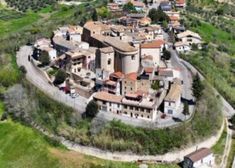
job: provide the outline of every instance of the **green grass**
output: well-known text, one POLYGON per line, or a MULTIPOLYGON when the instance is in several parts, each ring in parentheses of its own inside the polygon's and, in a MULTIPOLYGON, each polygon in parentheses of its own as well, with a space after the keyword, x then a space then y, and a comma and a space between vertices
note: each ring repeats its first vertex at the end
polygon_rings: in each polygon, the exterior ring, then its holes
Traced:
POLYGON ((226 130, 224 130, 220 138, 216 144, 212 147, 212 150, 216 157, 216 162, 219 163, 221 162, 224 151, 226 140, 227 135, 226 130))
POLYGON ((12 168, 16 167, 21 168, 30 168, 28 167, 34 168, 38 168, 59 167, 59 164, 57 160, 51 156, 48 155, 48 143, 44 140, 42 136, 41 136, 36 133, 31 129, 9 121, 8 122, 0 124, 0 167, 3 168, 12 168))
POLYGON ((220 45, 222 44, 226 46, 231 52, 231 53, 235 53, 235 47, 234 49, 235 43, 235 39, 231 38, 231 34, 227 32, 217 28, 209 23, 201 22, 201 24, 196 26, 197 27, 192 27, 192 30, 198 32, 201 36, 204 41, 209 42, 216 43, 214 44, 220 45))
POLYGON ((11 11, 13 10, 3 9, 5 8, 0 8, 0 36, 1 36, 5 35, 9 33, 13 33, 18 31, 25 27, 34 23, 39 20, 40 16, 36 13, 30 12, 26 12, 28 13, 23 14, 16 12, 11 11))
POLYGON ((2 101, 0 101, 0 119, 4 111, 4 105, 2 101))
POLYGON ((0 63, 0 82, 2 86, 7 87, 12 85, 16 83, 20 80, 21 74, 19 70, 17 65, 16 64, 15 56, 10 55, 8 54, 4 54, 6 55, 2 55, 1 61, 2 59, 3 61, 4 62, 0 63))
POLYGON ((230 150, 227 162, 227 168, 231 168, 232 166, 235 155, 235 138, 233 137, 231 146, 231 150, 230 150))

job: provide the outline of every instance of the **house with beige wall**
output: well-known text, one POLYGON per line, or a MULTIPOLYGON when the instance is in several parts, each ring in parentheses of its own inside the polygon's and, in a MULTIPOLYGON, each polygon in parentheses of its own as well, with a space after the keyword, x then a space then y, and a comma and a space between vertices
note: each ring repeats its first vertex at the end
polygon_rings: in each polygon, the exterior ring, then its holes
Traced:
POLYGON ((199 34, 196 33, 189 30, 187 30, 183 32, 178 34, 177 35, 178 40, 184 43, 186 43, 190 45, 191 46, 193 44, 197 44, 197 45, 202 43, 202 40, 199 34))
POLYGON ((182 86, 181 81, 179 79, 175 79, 173 83, 172 85, 171 83, 170 89, 167 95, 164 100, 164 113, 168 115, 174 116, 178 111, 180 107, 181 103, 182 86))
POLYGON ((165 42, 162 40, 156 40, 149 42, 142 44, 141 43, 140 50, 140 54, 142 58, 145 56, 151 55, 153 59, 153 62, 155 67, 159 66, 161 57, 161 54, 165 45, 165 42))
POLYGON ((138 74, 136 73, 128 73, 130 74, 126 74, 124 78, 122 80, 122 86, 121 84, 122 90, 121 88, 122 92, 122 95, 130 94, 134 94, 138 92, 143 92, 147 93, 151 87, 151 81, 148 79, 142 79, 136 75, 138 74))

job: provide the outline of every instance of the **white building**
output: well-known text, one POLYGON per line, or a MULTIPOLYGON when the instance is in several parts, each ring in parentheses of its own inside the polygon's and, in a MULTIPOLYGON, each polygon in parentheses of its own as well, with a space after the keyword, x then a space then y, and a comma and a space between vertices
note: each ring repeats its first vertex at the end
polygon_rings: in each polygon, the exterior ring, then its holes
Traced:
POLYGON ((191 153, 184 157, 184 161, 183 168, 203 168, 201 167, 213 168, 214 165, 215 167, 215 157, 214 157, 212 152, 207 148, 202 148, 198 150, 195 150, 197 151, 191 153))
POLYGON ((120 96, 108 93, 109 92, 97 92, 93 97, 94 101, 95 100, 98 105, 100 110, 107 112, 111 112, 116 114, 120 114, 122 111, 123 105, 122 107, 121 99, 122 101, 122 96, 120 96))
POLYGON ((187 30, 183 32, 178 34, 177 37, 181 42, 186 43, 189 45, 196 44, 201 44, 202 40, 199 34, 196 33, 189 30, 187 30))
MULTIPOLYGON (((35 47, 38 51, 43 51, 47 53, 48 53, 49 59, 50 57, 50 61, 54 61, 57 57, 57 52, 54 48, 53 50, 51 43, 49 39, 42 38, 42 39, 37 40, 34 45, 34 49, 35 47)), ((38 52, 38 55, 36 56, 40 57, 40 53, 39 55, 40 52, 38 52)))
POLYGON ((176 42, 175 45, 176 52, 177 51, 180 53, 185 53, 191 50, 191 46, 187 43, 181 42, 176 42))
POLYGON ((182 90, 181 81, 179 79, 175 79, 174 83, 172 85, 171 83, 170 89, 167 95, 164 100, 164 112, 165 114, 174 116, 178 111, 180 107, 181 101, 181 96, 182 90))

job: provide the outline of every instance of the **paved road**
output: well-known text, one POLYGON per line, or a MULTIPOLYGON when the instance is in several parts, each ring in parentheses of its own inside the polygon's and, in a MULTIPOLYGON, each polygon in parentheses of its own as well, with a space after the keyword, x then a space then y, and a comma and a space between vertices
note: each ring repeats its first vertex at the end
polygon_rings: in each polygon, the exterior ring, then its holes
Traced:
MULTIPOLYGON (((223 113, 226 118, 230 118, 231 117, 235 114, 235 110, 234 109, 224 98, 213 86, 211 86, 213 89, 216 95, 219 95, 221 99, 223 107, 222 106, 223 113)), ((190 69, 190 71, 194 74, 198 73, 201 79, 204 80, 205 78, 198 70, 189 63, 181 59, 180 60, 186 67, 190 69)))
POLYGON ((44 74, 34 66, 33 65, 32 63, 28 61, 28 55, 31 55, 32 53, 32 48, 29 46, 25 46, 19 49, 21 50, 18 52, 17 53, 17 63, 20 67, 21 65, 25 67, 27 71, 26 76, 27 80, 28 80, 37 87, 49 96, 54 99, 69 106, 73 108, 77 111, 81 113, 85 111, 86 103, 87 103, 87 99, 81 96, 78 97, 74 99, 64 93, 54 86, 48 83, 48 81, 44 74))
POLYGON ((232 131, 228 126, 228 122, 226 119, 226 125, 227 129, 226 127, 227 134, 226 141, 225 145, 224 152, 220 166, 220 168, 226 168, 227 166, 227 162, 229 154, 231 149, 232 139, 232 131))

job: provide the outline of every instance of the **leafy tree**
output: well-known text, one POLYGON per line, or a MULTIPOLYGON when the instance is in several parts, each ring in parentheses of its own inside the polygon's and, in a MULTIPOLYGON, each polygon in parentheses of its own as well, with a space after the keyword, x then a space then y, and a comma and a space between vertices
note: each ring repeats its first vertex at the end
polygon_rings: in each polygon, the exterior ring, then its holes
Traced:
POLYGON ((98 112, 98 106, 96 102, 92 100, 92 101, 89 102, 86 108, 86 113, 85 111, 86 117, 93 118, 95 117, 98 112))
POLYGON ((158 90, 160 88, 160 84, 159 81, 154 81, 151 86, 152 89, 154 90, 158 90))
POLYGON ((193 77, 193 81, 192 88, 194 97, 198 99, 202 96, 202 94, 204 87, 202 83, 198 74, 198 73, 193 77))
POLYGON ((64 70, 60 69, 59 69, 55 76, 54 84, 57 85, 62 84, 65 80, 67 76, 66 72, 64 70))
POLYGON ((169 20, 170 20, 168 15, 159 8, 157 9, 153 8, 149 11, 148 15, 151 19, 153 23, 163 22, 164 21, 169 22, 169 20))
POLYGON ((39 60, 43 66, 49 65, 50 63, 50 59, 48 53, 44 51, 42 51, 39 57, 39 60))
POLYGON ((123 11, 128 12, 136 12, 136 10, 134 6, 131 2, 126 3, 123 7, 123 11))
MULTIPOLYGON (((108 7, 103 7, 105 6, 102 7, 97 9, 97 15, 102 18, 108 18, 110 15, 110 13, 108 9, 106 8, 108 7)), ((94 19, 96 19, 95 17, 94 19)))
POLYGON ((97 11, 95 10, 93 10, 92 16, 91 16, 93 21, 97 21, 98 20, 97 11))
POLYGON ((164 49, 163 52, 163 56, 162 56, 164 60, 170 60, 171 56, 171 54, 168 50, 164 49))

